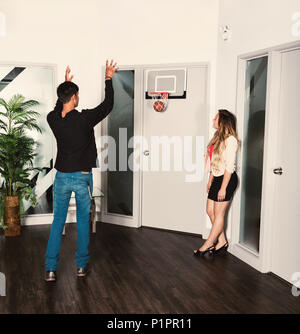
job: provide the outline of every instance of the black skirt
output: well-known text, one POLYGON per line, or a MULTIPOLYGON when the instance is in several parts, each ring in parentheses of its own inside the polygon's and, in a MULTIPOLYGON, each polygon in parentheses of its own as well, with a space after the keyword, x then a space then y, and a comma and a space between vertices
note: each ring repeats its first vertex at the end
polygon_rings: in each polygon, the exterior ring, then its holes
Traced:
POLYGON ((231 175, 231 177, 227 186, 225 199, 221 201, 218 201, 218 193, 221 187, 224 175, 218 176, 214 176, 213 179, 208 195, 208 199, 219 202, 230 201, 237 187, 238 183, 238 177, 236 172, 234 171, 231 175))

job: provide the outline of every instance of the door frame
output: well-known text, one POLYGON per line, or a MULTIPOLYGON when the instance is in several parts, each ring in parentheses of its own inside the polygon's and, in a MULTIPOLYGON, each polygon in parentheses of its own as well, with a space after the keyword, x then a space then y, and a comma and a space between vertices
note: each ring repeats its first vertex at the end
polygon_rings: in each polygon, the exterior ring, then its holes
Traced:
MULTIPOLYGON (((105 196, 101 200, 101 205, 100 220, 107 223, 129 227, 137 228, 141 227, 141 170, 133 172, 133 215, 129 216, 113 213, 109 213, 107 210, 107 193, 108 175, 106 171, 100 171, 101 179, 101 188, 105 196)), ((128 65, 119 65, 119 71, 126 70, 134 70, 134 77, 134 137, 141 136, 142 128, 142 95, 142 75, 140 66, 128 65)), ((101 136, 106 136, 108 133, 107 129, 108 125, 108 118, 106 117, 101 123, 101 136)), ((137 150, 134 150, 134 159, 140 161, 137 150)), ((104 77, 106 67, 102 65, 102 73, 104 77)), ((104 90, 102 90, 102 102, 106 96, 104 90)))
MULTIPOLYGON (((144 76, 144 71, 154 69, 163 69, 184 68, 182 67, 191 68, 205 68, 207 72, 206 83, 206 105, 207 119, 208 121, 206 133, 204 134, 208 139, 209 135, 209 128, 212 102, 211 98, 211 66, 210 62, 203 61, 201 62, 174 63, 159 64, 155 64, 141 65, 142 72, 143 78, 143 97, 144 95, 144 87, 146 78, 144 76)), ((205 214, 205 208, 204 210, 204 218, 201 222, 201 233, 198 235, 203 237, 209 233, 208 227, 208 223, 209 217, 205 214)), ((141 221, 143 216, 142 213, 143 187, 141 188, 141 221)), ((144 128, 142 127, 142 135, 144 135, 144 128)), ((142 126, 144 125, 144 119, 142 119, 142 126)), ((204 180, 207 176, 204 172, 204 180)), ((202 189, 205 191, 205 184, 202 189)), ((141 182, 141 186, 143 185, 143 179, 141 182)), ((142 107, 144 115, 144 107, 142 107)), ((186 231, 178 231, 183 233, 186 231)), ((142 152, 145 151, 143 147, 142 152)), ((142 173, 141 173, 143 178, 143 171, 142 173)), ((190 233, 188 230, 186 233, 190 233)), ((206 205, 204 204, 204 209, 206 205)), ((188 86, 187 89, 188 92, 188 86)), ((142 101, 143 104, 143 98, 142 101)))
MULTIPOLYGON (((263 168, 261 208, 260 237, 259 243, 260 247, 259 253, 256 252, 239 243, 240 223, 241 189, 242 179, 236 193, 236 201, 233 202, 232 227, 232 244, 229 248, 229 252, 264 274, 272 270, 272 252, 276 226, 274 226, 275 216, 275 210, 272 209, 273 203, 276 203, 277 198, 276 183, 277 179, 272 170, 278 166, 277 159, 278 160, 277 143, 280 139, 278 135, 280 109, 279 109, 281 66, 282 53, 295 50, 300 48, 300 41, 296 41, 241 55, 238 56, 237 65, 237 93, 236 106, 237 124, 241 138, 243 138, 243 129, 245 101, 245 87, 246 61, 268 55, 267 86, 266 103, 265 126, 263 168)), ((243 151, 237 157, 237 170, 242 172, 243 151)))
MULTIPOLYGON (((143 128, 144 120, 144 110, 143 106, 144 100, 144 70, 153 68, 157 69, 162 68, 185 67, 194 66, 201 67, 205 66, 207 69, 207 97, 208 119, 210 114, 210 107, 212 103, 211 92, 211 64, 208 62, 189 62, 185 63, 177 63, 155 64, 125 65, 119 65, 119 70, 135 70, 135 88, 134 111, 134 136, 143 136, 144 134, 143 128)), ((133 212, 133 216, 129 217, 118 214, 107 213, 107 174, 105 171, 100 173, 101 175, 101 188, 105 196, 101 200, 101 208, 100 217, 101 221, 117 225, 138 228, 142 226, 142 211, 143 181, 142 179, 143 175, 142 170, 135 172, 134 179, 133 212)), ((101 123, 101 135, 107 135, 107 117, 101 123)), ((102 75, 104 78, 106 67, 102 65, 102 75)), ((104 90, 102 90, 102 101, 105 95, 104 90)), ((139 158, 139 163, 142 163, 142 158, 139 158)), ((143 152, 143 148, 139 148, 140 152, 143 152)))

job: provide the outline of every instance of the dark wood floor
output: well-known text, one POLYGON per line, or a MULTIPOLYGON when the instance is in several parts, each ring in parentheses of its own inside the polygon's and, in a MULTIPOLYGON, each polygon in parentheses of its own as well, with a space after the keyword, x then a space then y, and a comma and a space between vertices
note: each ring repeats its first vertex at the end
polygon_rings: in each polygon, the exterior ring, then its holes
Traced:
POLYGON ((6 297, 0 297, 0 313, 120 313, 187 313, 191 314, 206 313, 300 313, 300 297, 293 297, 290 286, 272 275, 263 275, 228 253, 214 258, 195 258, 192 251, 204 242, 198 237, 145 228, 135 229, 100 223, 97 223, 97 235, 91 235, 91 271, 89 276, 84 279, 75 277, 76 267, 75 259, 76 243, 76 224, 68 224, 63 239, 57 283, 44 283, 44 258, 50 226, 35 226, 23 227, 21 237, 9 238, 0 237, 0 271, 6 275, 7 282, 6 297))

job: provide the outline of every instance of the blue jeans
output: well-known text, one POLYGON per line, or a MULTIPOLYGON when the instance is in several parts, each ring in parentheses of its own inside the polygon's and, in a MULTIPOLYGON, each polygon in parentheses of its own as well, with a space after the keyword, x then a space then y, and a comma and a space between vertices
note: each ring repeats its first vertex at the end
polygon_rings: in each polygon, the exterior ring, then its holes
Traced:
POLYGON ((69 203, 72 192, 75 192, 76 208, 77 230, 77 246, 76 259, 77 267, 85 268, 89 260, 89 237, 90 229, 89 225, 91 201, 89 186, 92 195, 93 189, 92 169, 87 175, 79 171, 68 173, 57 171, 53 185, 53 205, 54 217, 48 242, 46 254, 46 270, 54 271, 57 269, 61 244, 62 234, 68 211, 69 203))

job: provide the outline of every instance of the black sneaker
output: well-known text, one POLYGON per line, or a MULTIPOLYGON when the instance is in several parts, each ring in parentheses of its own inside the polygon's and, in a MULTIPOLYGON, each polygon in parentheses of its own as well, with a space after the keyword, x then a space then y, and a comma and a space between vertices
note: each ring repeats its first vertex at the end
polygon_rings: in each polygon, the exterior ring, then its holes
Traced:
POLYGON ((45 280, 45 281, 50 282, 56 281, 57 278, 56 271, 46 271, 45 280))
POLYGON ((77 268, 77 276, 80 277, 84 277, 86 276, 88 271, 87 267, 83 268, 77 268))

